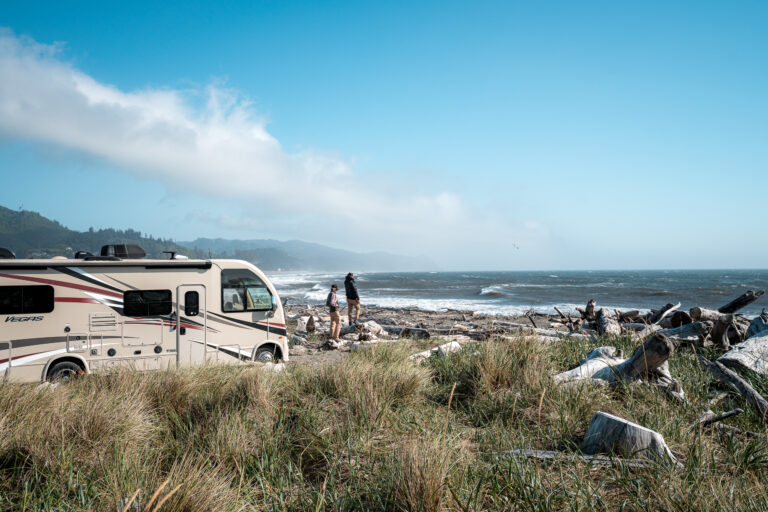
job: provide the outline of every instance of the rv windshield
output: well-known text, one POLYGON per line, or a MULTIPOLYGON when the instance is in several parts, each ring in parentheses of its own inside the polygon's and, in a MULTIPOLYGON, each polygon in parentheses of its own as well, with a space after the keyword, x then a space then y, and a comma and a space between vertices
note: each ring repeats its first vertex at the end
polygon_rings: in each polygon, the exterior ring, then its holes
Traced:
POLYGON ((222 290, 222 311, 227 312, 260 311, 272 310, 272 297, 265 283, 256 275, 248 269, 224 269, 221 274, 222 290))

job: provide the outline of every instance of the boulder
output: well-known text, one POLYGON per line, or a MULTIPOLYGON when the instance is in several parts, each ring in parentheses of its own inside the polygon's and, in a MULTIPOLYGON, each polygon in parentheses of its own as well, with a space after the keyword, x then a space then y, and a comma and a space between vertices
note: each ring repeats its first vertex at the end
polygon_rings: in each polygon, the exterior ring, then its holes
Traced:
POLYGON ((290 342, 294 345, 306 345, 307 341, 306 339, 302 337, 295 334, 292 334, 289 339, 290 342))
POLYGON ((361 324, 360 324, 364 332, 378 336, 386 333, 383 327, 373 320, 370 320, 361 324))

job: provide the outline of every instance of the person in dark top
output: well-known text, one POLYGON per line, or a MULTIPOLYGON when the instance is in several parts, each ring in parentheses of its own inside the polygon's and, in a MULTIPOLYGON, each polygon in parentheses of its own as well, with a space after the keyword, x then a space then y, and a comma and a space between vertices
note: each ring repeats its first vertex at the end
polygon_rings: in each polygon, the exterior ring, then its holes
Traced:
POLYGON ((355 282, 353 273, 349 272, 345 279, 345 289, 348 306, 348 316, 350 325, 355 323, 358 321, 360 313, 360 299, 355 282), (354 321, 352 310, 354 306, 355 310, 354 321))
POLYGON ((339 312, 339 307, 337 293, 338 288, 337 285, 333 284, 326 300, 326 304, 329 308, 331 321, 330 332, 330 338, 333 340, 338 340, 341 328, 341 320, 339 312))

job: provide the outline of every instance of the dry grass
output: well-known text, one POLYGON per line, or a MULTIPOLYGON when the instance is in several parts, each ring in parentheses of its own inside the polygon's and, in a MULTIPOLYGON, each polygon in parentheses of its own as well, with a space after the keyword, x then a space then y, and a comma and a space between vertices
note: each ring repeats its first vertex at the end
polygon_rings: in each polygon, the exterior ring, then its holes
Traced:
MULTIPOLYGON (((572 342, 544 346, 529 339, 479 343, 449 356, 415 363, 406 357, 415 349, 407 344, 373 347, 327 367, 295 368, 278 375, 252 367, 214 367, 143 374, 127 371, 81 378, 51 390, 25 385, 0 384, 0 510, 117 510, 132 496, 141 509, 162 511, 309 510, 768 510, 768 448, 765 438, 748 439, 709 432, 689 432, 686 425, 699 415, 706 400, 723 389, 731 393, 720 409, 740 406, 748 412, 728 421, 743 428, 762 432, 761 421, 740 396, 716 384, 697 367, 693 353, 674 354, 670 368, 685 388, 690 403, 679 406, 662 393, 638 384, 612 389, 587 386, 562 388, 554 386, 549 376, 572 366, 596 343, 572 342), (594 410, 608 411, 659 431, 684 464, 682 470, 661 465, 648 469, 630 469, 618 463, 612 467, 591 467, 575 461, 544 463, 494 455, 509 448, 535 448, 576 452, 594 410)), ((750 374, 749 379, 761 392, 768 393, 768 381, 750 374)), ((615 341, 629 354, 633 344, 621 339, 615 341)))

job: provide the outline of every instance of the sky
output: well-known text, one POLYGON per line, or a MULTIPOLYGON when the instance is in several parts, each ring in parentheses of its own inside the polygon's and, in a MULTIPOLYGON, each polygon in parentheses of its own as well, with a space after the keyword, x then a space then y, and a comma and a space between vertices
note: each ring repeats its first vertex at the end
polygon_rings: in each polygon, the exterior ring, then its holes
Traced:
POLYGON ((298 239, 356 251, 380 250, 428 258, 444 270, 764 268, 768 249, 765 204, 768 175, 768 3, 763 1, 593 2, 290 2, 52 2, 1 0, 0 13, 0 206, 37 211, 74 229, 133 228, 156 237, 189 240, 199 237, 298 239))

